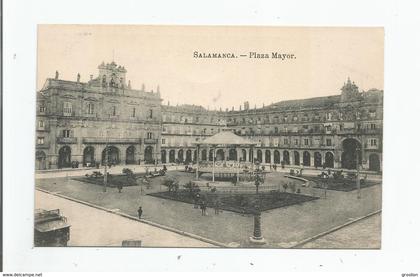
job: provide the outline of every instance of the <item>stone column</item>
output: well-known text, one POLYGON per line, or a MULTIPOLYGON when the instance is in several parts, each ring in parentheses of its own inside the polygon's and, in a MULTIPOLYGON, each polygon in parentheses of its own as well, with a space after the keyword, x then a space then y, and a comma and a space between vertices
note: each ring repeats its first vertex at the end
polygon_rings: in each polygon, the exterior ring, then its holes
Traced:
POLYGON ((261 212, 258 210, 257 210, 254 215, 254 230, 253 235, 254 236, 250 237, 250 242, 254 244, 261 245, 266 243, 265 239, 262 237, 261 224, 261 212))
MULTIPOLYGON (((289 151, 289 157, 290 165, 294 165, 295 164, 295 160, 294 151, 289 151)), ((284 159, 284 156, 283 157, 284 159)))
POLYGON ((126 163, 126 147, 122 146, 118 147, 120 154, 120 164, 125 165, 126 163))
POLYGON ((238 147, 236 147, 237 159, 237 177, 236 175, 237 184, 239 184, 239 179, 240 165, 240 161, 239 163, 240 159, 239 154, 238 147))
POLYGON ((262 159, 261 164, 265 164, 266 160, 265 162, 265 149, 261 149, 262 154, 262 158, 260 159, 262 159))
POLYGON ((314 164, 315 158, 314 160, 315 156, 314 158, 314 152, 312 152, 312 153, 308 151, 310 154, 310 166, 314 167, 315 163, 314 164))
POLYGON ((197 143, 196 150, 197 151, 196 160, 197 165, 196 172, 196 180, 200 179, 199 178, 199 169, 200 153, 200 148, 198 144, 197 143))

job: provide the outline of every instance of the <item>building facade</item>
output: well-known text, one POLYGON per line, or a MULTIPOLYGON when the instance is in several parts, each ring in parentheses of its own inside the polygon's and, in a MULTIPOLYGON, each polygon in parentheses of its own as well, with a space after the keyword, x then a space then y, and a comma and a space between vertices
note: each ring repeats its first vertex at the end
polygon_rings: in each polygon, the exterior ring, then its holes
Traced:
POLYGON ((117 164, 121 163, 132 164, 138 164, 144 162, 152 163, 159 159, 160 153, 161 119, 161 100, 159 91, 145 91, 144 87, 140 90, 131 89, 130 82, 125 80, 126 72, 125 67, 117 66, 114 62, 109 64, 102 63, 98 68, 100 72, 96 78, 91 77, 87 83, 80 82, 80 74, 75 81, 60 80, 57 71, 54 79, 47 79, 45 85, 37 94, 36 139, 36 169, 45 169, 70 167, 75 164, 90 166, 95 163, 103 163, 107 159, 110 163, 117 164))
POLYGON ((225 158, 235 160, 238 154, 241 160, 249 162, 256 160, 264 164, 281 164, 295 166, 339 168, 355 169, 358 163, 364 170, 381 171, 382 161, 383 91, 374 89, 360 92, 357 86, 349 80, 342 86, 340 94, 331 96, 278 102, 261 108, 250 108, 248 101, 237 110, 208 110, 201 106, 189 105, 170 106, 162 104, 159 90, 146 92, 143 85, 141 90, 131 89, 130 82, 125 79, 126 69, 113 63, 99 65, 99 75, 86 83, 80 83, 80 76, 74 81, 60 80, 57 72, 55 79, 48 79, 37 96, 37 120, 36 163, 37 169, 70 167, 75 162, 85 166, 108 161, 115 164, 178 163, 201 161, 211 161, 213 157, 213 149, 201 149, 198 154, 194 143, 217 133, 226 126, 234 130, 237 135, 243 136, 255 142, 257 146, 252 149, 240 149, 238 153, 236 149, 216 149, 216 159, 225 158))

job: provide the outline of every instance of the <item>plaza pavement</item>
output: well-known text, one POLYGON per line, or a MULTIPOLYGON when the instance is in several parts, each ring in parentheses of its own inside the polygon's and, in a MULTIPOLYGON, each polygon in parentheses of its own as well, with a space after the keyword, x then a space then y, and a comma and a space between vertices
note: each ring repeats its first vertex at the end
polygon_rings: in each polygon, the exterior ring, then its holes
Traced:
POLYGON ((71 225, 70 232, 70 240, 67 246, 121 246, 123 240, 141 240, 144 247, 176 247, 180 245, 187 247, 215 247, 213 245, 169 231, 117 215, 69 200, 40 191, 36 191, 35 196, 35 207, 48 210, 59 208, 61 212, 67 219, 71 225))
POLYGON ((301 246, 298 248, 310 248, 315 249, 319 248, 340 249, 344 248, 361 249, 381 249, 381 238, 376 234, 380 234, 381 230, 381 213, 379 213, 364 219, 331 233, 316 239, 301 246))
MULTIPOLYGON (((141 195, 139 186, 125 187, 122 193, 118 193, 116 189, 110 188, 104 193, 101 186, 81 182, 67 178, 36 179, 37 187, 53 192, 58 192, 65 195, 111 209, 118 209, 122 212, 135 216, 139 204, 143 207, 145 218, 151 221, 233 246, 251 247, 247 239, 252 235, 253 227, 253 216, 224 211, 218 215, 214 215, 213 210, 208 208, 209 216, 201 216, 200 209, 194 209, 192 205, 175 201, 167 200, 146 195, 141 195)), ((346 192, 334 191, 328 191, 326 199, 322 198, 300 204, 267 211, 262 213, 262 234, 269 243, 264 247, 287 248, 299 242, 340 225, 381 209, 381 185, 377 185, 362 189, 362 198, 357 200, 357 191, 346 192)), ((302 188, 302 193, 323 197, 324 190, 312 188, 302 188)), ((265 183, 284 181, 283 173, 272 173, 265 183)), ((145 191, 147 193, 166 189, 161 187, 159 178, 153 179, 152 189, 145 191)), ((185 183, 181 179, 180 184, 185 183)), ((380 236, 379 232, 375 235, 380 236)))
MULTIPOLYGON (((38 179, 52 178, 67 177, 85 176, 85 174, 90 174, 95 171, 99 171, 104 173, 104 168, 102 165, 99 169, 86 167, 76 168, 72 169, 72 168, 63 169, 43 170, 35 172, 35 178, 38 179)), ((154 165, 117 165, 110 168, 108 166, 107 171, 111 174, 121 174, 123 168, 129 168, 135 173, 144 173, 148 167, 149 171, 153 171, 155 167, 154 165)), ((291 169, 302 169, 302 167, 296 166, 286 166, 283 170, 279 165, 276 171, 272 170, 274 169, 269 170, 269 166, 266 166, 266 172, 289 173, 291 169)), ((326 170, 320 169, 316 169, 313 167, 303 167, 303 175, 317 175, 326 170)), ((380 174, 375 173, 367 171, 362 171, 361 174, 367 174, 369 180, 381 180, 382 178, 380 174)), ((184 166, 182 165, 166 164, 167 169, 170 171, 174 171, 183 170, 184 166)), ((162 164, 156 167, 158 169, 162 168, 162 164)))

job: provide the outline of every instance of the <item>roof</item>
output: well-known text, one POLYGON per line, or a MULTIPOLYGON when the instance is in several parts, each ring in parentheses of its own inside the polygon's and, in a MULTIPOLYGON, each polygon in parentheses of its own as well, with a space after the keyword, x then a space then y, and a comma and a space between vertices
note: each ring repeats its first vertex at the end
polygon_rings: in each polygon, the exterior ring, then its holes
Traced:
POLYGON ((256 143, 250 140, 244 138, 235 134, 232 131, 224 130, 212 136, 207 138, 200 142, 196 142, 196 144, 205 145, 255 145, 256 143))
POLYGON ((70 225, 66 222, 64 220, 58 219, 58 220, 43 222, 44 223, 35 224, 35 229, 40 232, 46 232, 53 231, 61 229, 70 227, 70 225))

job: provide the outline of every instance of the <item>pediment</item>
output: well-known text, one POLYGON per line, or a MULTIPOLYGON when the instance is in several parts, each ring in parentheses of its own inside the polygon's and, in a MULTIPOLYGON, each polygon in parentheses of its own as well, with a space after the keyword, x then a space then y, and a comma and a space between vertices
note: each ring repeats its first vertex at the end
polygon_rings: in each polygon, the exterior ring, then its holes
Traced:
POLYGON ((107 102, 110 103, 119 103, 121 102, 115 99, 108 99, 107 102))
POLYGON ((65 94, 61 96, 62 98, 71 99, 76 99, 76 96, 69 94, 65 94))
POLYGON ((87 97, 85 98, 84 99, 84 100, 89 101, 93 101, 97 102, 99 100, 97 98, 93 97, 87 97))

